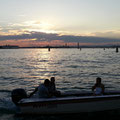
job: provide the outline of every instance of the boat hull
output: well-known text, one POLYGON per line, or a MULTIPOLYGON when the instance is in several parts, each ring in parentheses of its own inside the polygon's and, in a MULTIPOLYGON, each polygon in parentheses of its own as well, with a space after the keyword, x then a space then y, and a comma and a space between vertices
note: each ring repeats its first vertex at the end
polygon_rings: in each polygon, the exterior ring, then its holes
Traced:
POLYGON ((79 97, 58 98, 40 99, 32 99, 26 100, 28 99, 22 99, 24 100, 20 101, 19 106, 22 114, 68 114, 75 113, 92 112, 100 111, 111 110, 120 109, 120 95, 110 95, 106 96, 97 96, 79 97))

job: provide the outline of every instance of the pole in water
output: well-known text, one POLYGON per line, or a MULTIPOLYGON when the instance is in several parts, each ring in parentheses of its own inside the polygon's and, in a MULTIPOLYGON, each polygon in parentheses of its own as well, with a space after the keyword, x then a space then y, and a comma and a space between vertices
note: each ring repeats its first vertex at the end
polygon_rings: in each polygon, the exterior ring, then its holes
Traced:
POLYGON ((48 47, 48 51, 50 51, 50 47, 48 47))
POLYGON ((116 54, 118 51, 118 47, 116 47, 116 54))

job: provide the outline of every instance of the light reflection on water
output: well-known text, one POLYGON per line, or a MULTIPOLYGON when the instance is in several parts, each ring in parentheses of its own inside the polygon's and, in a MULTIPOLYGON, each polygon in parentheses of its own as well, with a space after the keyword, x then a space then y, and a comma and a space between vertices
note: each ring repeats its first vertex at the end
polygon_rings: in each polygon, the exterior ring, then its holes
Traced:
POLYGON ((120 65, 120 60, 119 53, 115 53, 115 49, 106 49, 105 51, 102 49, 82 49, 81 51, 77 49, 51 49, 50 53, 47 49, 4 49, 6 50, 1 50, 0 59, 1 61, 0 66, 0 86, 1 89, 6 89, 13 90, 11 89, 20 87, 24 88, 28 91, 30 91, 41 82, 43 82, 44 79, 49 78, 52 76, 56 76, 56 84, 58 89, 62 91, 70 91, 81 90, 88 91, 94 83, 97 76, 103 77, 102 78, 104 83, 107 89, 118 89, 120 88, 118 84, 120 80, 120 71, 119 73, 120 68, 119 63, 120 65))
MULTIPOLYGON (((81 51, 78 49, 51 49, 50 53, 47 49, 0 49, 0 97, 1 95, 0 102, 0 119, 13 120, 24 119, 29 120, 27 119, 31 119, 31 117, 22 117, 22 118, 14 116, 14 105, 11 100, 10 95, 11 97, 11 91, 16 88, 23 88, 29 93, 39 84, 45 79, 55 75, 56 79, 56 83, 57 89, 63 92, 72 91, 70 92, 81 91, 91 91, 91 87, 95 82, 96 77, 102 77, 103 81, 104 85, 105 83, 106 90, 120 90, 120 53, 115 53, 115 49, 105 49, 107 50, 99 49, 82 49, 81 51)), ((36 118, 34 117, 35 120, 37 120, 41 117, 36 118)), ((47 118, 42 117, 41 118, 41 119, 45 119, 47 118)), ((51 119, 50 117, 47 119, 51 119)), ((79 118, 82 116, 78 117, 79 118)))

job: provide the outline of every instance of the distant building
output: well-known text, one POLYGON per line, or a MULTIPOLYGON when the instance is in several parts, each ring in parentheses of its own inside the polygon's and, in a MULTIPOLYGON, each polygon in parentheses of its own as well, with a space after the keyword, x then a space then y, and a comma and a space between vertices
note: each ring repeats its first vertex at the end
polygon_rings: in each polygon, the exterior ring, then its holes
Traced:
POLYGON ((0 46, 0 49, 18 49, 19 47, 20 46, 12 45, 6 45, 4 46, 0 46))

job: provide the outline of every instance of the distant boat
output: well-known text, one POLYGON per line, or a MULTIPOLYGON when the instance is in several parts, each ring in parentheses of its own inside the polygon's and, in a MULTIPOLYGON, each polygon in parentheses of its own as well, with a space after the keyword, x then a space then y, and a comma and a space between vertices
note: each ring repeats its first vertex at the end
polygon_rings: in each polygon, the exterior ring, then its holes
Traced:
POLYGON ((100 111, 113 110, 120 109, 120 91, 118 92, 107 92, 103 95, 97 96, 93 96, 91 92, 84 93, 68 94, 64 94, 59 97, 51 98, 25 98, 20 100, 17 105, 20 109, 20 113, 23 114, 47 114, 45 115, 54 114, 70 114, 75 113, 92 112, 100 111))

